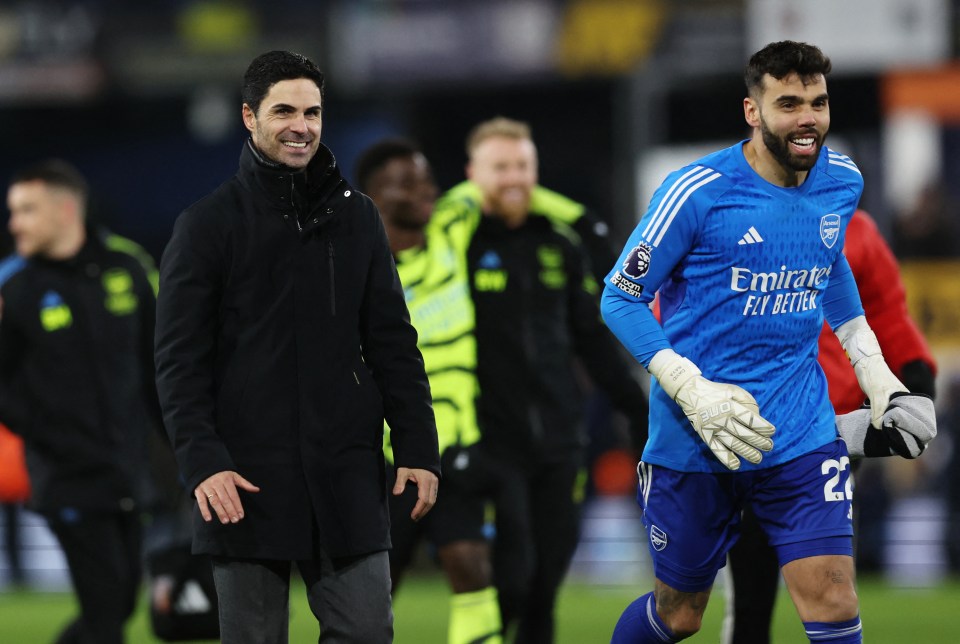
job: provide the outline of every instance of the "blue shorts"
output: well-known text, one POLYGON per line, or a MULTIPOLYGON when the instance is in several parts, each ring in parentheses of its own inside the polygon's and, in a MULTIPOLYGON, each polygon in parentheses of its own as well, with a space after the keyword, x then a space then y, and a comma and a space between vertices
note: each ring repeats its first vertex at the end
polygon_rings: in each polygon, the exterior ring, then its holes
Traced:
POLYGON ((738 473, 719 473, 681 472, 640 462, 638 494, 656 577, 673 588, 685 592, 698 592, 710 589, 718 571, 725 565, 727 553, 739 537, 741 511, 745 504, 750 504, 776 552, 781 566, 793 560, 817 555, 836 554, 852 556, 852 483, 848 453, 844 442, 838 439, 801 457, 769 468, 738 473))

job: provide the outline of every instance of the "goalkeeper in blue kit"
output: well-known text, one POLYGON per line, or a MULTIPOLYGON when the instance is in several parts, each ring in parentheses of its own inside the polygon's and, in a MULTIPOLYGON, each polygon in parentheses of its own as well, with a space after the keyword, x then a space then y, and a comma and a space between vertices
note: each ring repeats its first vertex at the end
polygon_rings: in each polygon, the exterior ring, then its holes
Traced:
POLYGON ((831 119, 826 79, 832 64, 817 47, 784 40, 754 53, 745 71, 744 113, 752 138, 709 155, 669 175, 658 189, 606 281, 601 310, 609 327, 651 375, 649 439, 642 456, 638 494, 656 577, 654 590, 626 608, 613 633, 613 642, 677 642, 698 632, 716 574, 738 536, 741 508, 750 503, 777 554, 783 575, 810 642, 862 643, 852 552, 852 482, 849 477, 850 455, 875 450, 878 441, 891 451, 921 449, 935 432, 931 403, 926 397, 910 395, 888 368, 864 316, 855 282, 842 252, 846 227, 859 201, 864 181, 853 160, 824 146, 831 119), (870 410, 843 420, 838 429, 816 350, 824 317, 839 338, 870 401, 870 410), (659 289, 662 327, 648 306, 659 289))

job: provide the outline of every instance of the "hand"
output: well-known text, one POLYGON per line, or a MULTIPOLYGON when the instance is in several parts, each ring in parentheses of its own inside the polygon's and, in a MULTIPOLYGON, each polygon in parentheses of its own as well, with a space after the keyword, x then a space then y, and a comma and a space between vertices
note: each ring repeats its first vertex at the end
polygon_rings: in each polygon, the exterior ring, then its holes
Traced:
POLYGON ((668 349, 659 351, 650 362, 650 371, 657 379, 664 390, 681 408, 695 430, 719 460, 730 470, 738 470, 741 464, 738 456, 756 464, 762 460, 761 451, 770 451, 773 446, 772 436, 776 428, 761 416, 755 399, 745 390, 735 385, 723 383, 716 383, 702 377, 699 369, 689 360, 668 349))
POLYGON ((932 399, 922 394, 894 393, 882 418, 880 430, 872 428, 871 410, 862 409, 837 417, 837 426, 851 457, 882 457, 897 455, 910 459, 918 457, 937 434, 935 409, 932 399))
POLYGON ((418 491, 418 500, 412 511, 410 516, 413 521, 417 521, 427 514, 436 502, 438 487, 438 477, 428 470, 402 467, 398 467, 395 484, 392 491, 395 496, 402 494, 407 483, 411 482, 417 485, 418 491))
POLYGON ((244 513, 237 488, 254 493, 259 492, 260 488, 256 486, 234 471, 223 471, 209 477, 199 484, 194 491, 200 511, 204 521, 208 522, 212 521, 211 509, 215 512, 221 523, 225 524, 230 522, 235 523, 244 518, 244 513))
POLYGON ((881 429, 881 421, 892 395, 896 393, 908 393, 907 389, 891 371, 884 360, 877 338, 862 315, 843 324, 836 330, 836 334, 842 345, 853 367, 860 387, 870 401, 871 415, 871 423, 876 429, 881 429))
POLYGON ((886 364, 881 354, 864 356, 853 365, 858 382, 869 400, 871 412, 871 423, 874 428, 880 429, 884 414, 892 397, 899 393, 908 393, 906 387, 899 381, 886 364))

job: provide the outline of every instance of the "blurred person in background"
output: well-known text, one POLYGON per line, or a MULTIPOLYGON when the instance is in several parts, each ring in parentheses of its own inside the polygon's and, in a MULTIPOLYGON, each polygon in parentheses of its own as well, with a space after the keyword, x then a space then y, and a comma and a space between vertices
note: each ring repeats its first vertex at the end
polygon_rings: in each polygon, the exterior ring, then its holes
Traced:
MULTIPOLYGON (((868 213, 857 209, 848 226, 843 251, 857 284, 867 321, 875 333, 884 357, 893 372, 911 392, 933 397, 935 393, 936 364, 925 340, 908 312, 905 291, 895 257, 868 213)), ((728 589, 723 641, 735 644, 767 644, 770 640, 770 628, 779 582, 779 566, 775 550, 769 544, 752 509, 748 506, 744 511, 740 539, 729 552, 730 580, 732 587, 728 589)), ((835 335, 825 322, 819 338, 818 360, 826 375, 830 399, 836 414, 846 414, 862 407, 866 400, 850 362, 835 335)), ((857 571, 875 570, 879 567, 883 536, 883 524, 889 499, 882 489, 882 480, 873 484, 857 486, 857 571), (868 511, 864 506, 866 498, 873 499, 868 511)))
MULTIPOLYGON (((631 410, 625 416, 617 411, 608 391, 594 384, 578 359, 576 366, 576 377, 585 390, 583 403, 585 431, 588 443, 585 452, 585 464, 593 474, 597 473, 597 459, 607 453, 620 452, 639 456, 646 439, 647 420, 636 403, 620 400, 618 408, 631 410)), ((587 261, 589 271, 597 284, 601 284, 608 268, 617 258, 609 236, 609 227, 604 219, 586 205, 575 201, 537 184, 531 190, 532 210, 548 218, 564 228, 569 227, 577 236, 587 261)), ((445 193, 445 200, 460 199, 480 202, 484 198, 480 186, 474 181, 466 180, 457 184, 445 193)), ((596 484, 592 477, 588 481, 588 486, 596 484)), ((599 303, 599 287, 595 296, 599 303)))
POLYGON ((273 50, 254 58, 243 76, 242 119, 251 136, 242 147, 237 174, 179 216, 161 262, 156 341, 157 382, 165 422, 186 488, 195 498, 193 552, 211 555, 219 604, 221 638, 230 643, 286 642, 288 631, 291 563, 296 562, 323 641, 383 644, 393 639, 388 553, 390 545, 386 476, 382 440, 384 421, 389 422, 396 468, 395 495, 414 484, 419 492, 410 518, 420 520, 436 502, 439 468, 437 437, 427 378, 381 219, 372 201, 346 183, 330 150, 321 143, 324 77, 315 63, 300 54, 273 50))
POLYGON ((950 195, 947 187, 940 182, 931 182, 920 190, 911 206, 895 218, 892 232, 893 250, 897 257, 904 259, 952 258, 960 255, 960 227, 957 220, 960 210, 957 203, 950 195))
MULTIPOLYGON (((0 423, 0 507, 2 507, 3 533, 2 542, 7 561, 7 582, 14 587, 24 586, 27 582, 21 546, 21 521, 23 514, 23 504, 29 499, 30 493, 29 477, 26 468, 23 440, 0 423)), ((4 229, 0 234, 0 258, 4 258, 13 251, 13 242, 8 230, 4 229)))
POLYGON ((81 613, 60 635, 58 641, 109 644, 123 641, 124 624, 134 610, 141 574, 141 510, 149 491, 146 472, 148 432, 159 431, 159 415, 153 377, 154 290, 140 261, 130 251, 143 252, 131 242, 111 235, 97 234, 86 226, 88 184, 73 165, 50 159, 22 169, 10 179, 7 200, 16 253, 0 265, 0 293, 3 307, 0 322, 0 420, 23 437, 32 492, 29 506, 45 518, 64 552, 81 613))
POLYGON ((2 505, 3 537, 3 548, 7 561, 7 583, 14 587, 24 586, 27 582, 21 546, 20 526, 23 504, 29 499, 30 493, 29 477, 26 469, 23 440, 0 423, 0 505, 2 505))
POLYGON ((585 213, 582 205, 538 185, 538 157, 528 124, 500 117, 476 125, 466 139, 468 183, 456 186, 440 198, 430 225, 447 230, 467 259, 471 292, 476 312, 477 368, 480 390, 477 412, 483 434, 476 452, 497 480, 494 574, 506 634, 515 630, 515 642, 553 642, 555 601, 578 542, 585 483, 583 397, 575 372, 575 361, 580 361, 596 385, 607 393, 615 407, 624 413, 644 441, 647 412, 646 396, 619 347, 599 317, 597 288, 582 241, 570 225, 585 213))
POLYGON ((948 390, 943 399, 947 402, 944 417, 947 431, 951 441, 950 457, 944 470, 944 486, 946 490, 946 532, 944 540, 946 547, 947 562, 950 573, 960 577, 960 375, 954 374, 947 384, 948 390))
POLYGON ((150 472, 155 491, 149 504, 144 539, 144 555, 148 589, 147 604, 151 629, 156 636, 164 641, 219 639, 218 605, 212 571, 210 556, 191 554, 193 497, 183 488, 169 441, 161 430, 150 435, 150 472))
POLYGON ((885 363, 874 334, 866 321, 852 274, 842 253, 844 233, 862 192, 863 179, 851 159, 824 146, 831 119, 826 80, 831 61, 811 44, 784 41, 770 44, 752 55, 743 73, 747 92, 742 104, 751 137, 670 173, 655 193, 607 279, 600 309, 613 332, 651 375, 651 432, 640 464, 638 493, 656 578, 653 591, 638 598, 624 610, 611 636, 614 643, 677 642, 699 631, 716 575, 738 537, 742 508, 750 503, 776 551, 787 586, 810 642, 862 642, 862 633, 854 577, 849 456, 860 449, 840 440, 823 373, 816 361, 816 343, 825 317, 836 331, 874 408, 865 412, 881 437, 891 433, 918 453, 932 432, 913 435, 897 426, 897 418, 933 417, 930 399, 909 395, 885 363), (660 290, 662 326, 648 305, 660 290))
MULTIPOLYGON (((485 514, 484 482, 476 480, 476 455, 473 449, 480 437, 475 405, 477 394, 475 322, 464 256, 457 253, 449 230, 428 227, 438 192, 428 160, 416 146, 402 139, 385 139, 362 151, 356 167, 357 186, 376 203, 386 230, 429 379, 437 425, 444 479, 432 512, 418 523, 408 519, 416 498, 412 489, 391 498, 391 573, 394 593, 415 555, 417 545, 425 535, 434 549, 452 590, 448 643, 502 642, 500 614, 492 578, 489 544, 483 533, 485 514)), ((392 459, 388 433, 385 453, 392 459)))

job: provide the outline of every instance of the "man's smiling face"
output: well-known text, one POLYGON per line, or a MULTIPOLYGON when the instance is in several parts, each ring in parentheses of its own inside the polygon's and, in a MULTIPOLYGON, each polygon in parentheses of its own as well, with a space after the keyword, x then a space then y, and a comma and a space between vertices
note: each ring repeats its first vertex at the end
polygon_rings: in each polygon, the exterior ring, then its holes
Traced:
POLYGON ((305 168, 318 150, 322 127, 321 100, 320 88, 310 79, 301 78, 279 81, 272 85, 255 113, 247 104, 243 104, 243 120, 252 137, 253 143, 260 152, 272 161, 294 168, 305 168))

